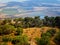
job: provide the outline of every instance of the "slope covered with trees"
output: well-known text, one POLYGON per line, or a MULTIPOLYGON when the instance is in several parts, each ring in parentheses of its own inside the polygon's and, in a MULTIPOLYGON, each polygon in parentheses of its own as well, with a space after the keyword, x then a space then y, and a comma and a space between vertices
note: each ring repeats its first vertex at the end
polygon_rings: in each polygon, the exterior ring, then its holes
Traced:
MULTIPOLYGON (((56 45, 60 45, 59 41, 60 43, 60 31, 58 30, 57 32, 55 28, 54 30, 55 27, 59 29, 60 29, 60 17, 58 16, 54 17, 50 17, 46 16, 42 19, 41 20, 40 16, 36 16, 34 17, 30 17, 20 18, 16 18, 12 19, 10 18, 2 20, 0 20, 0 45, 10 45, 7 43, 11 43, 11 45, 32 45, 28 42, 31 41, 31 38, 28 37, 28 35, 24 34, 24 29, 29 28, 30 31, 30 29, 31 28, 35 28, 33 27, 40 28, 42 29, 39 29, 40 33, 39 34, 41 33, 41 37, 36 38, 38 37, 34 37, 35 42, 37 45, 51 45, 50 41, 51 41, 53 37, 53 41, 56 45), (44 28, 41 27, 50 27, 53 29, 47 29, 49 30, 45 29, 48 31, 44 32, 44 28), (5 44, 5 42, 6 42, 6 43, 5 44)), ((33 33, 31 33, 32 36, 33 34, 34 33, 34 34, 38 32, 35 32, 35 31, 39 31, 37 30, 36 29, 33 33)), ((28 30, 26 30, 27 32, 25 33, 29 32, 28 30)), ((33 38, 33 37, 32 37, 32 38, 33 38)))

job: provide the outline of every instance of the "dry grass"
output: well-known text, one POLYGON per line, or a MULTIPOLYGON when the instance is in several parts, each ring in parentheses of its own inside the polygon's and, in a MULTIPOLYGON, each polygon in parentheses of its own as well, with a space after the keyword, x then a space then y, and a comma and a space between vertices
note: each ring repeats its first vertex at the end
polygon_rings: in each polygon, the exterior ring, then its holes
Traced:
MULTIPOLYGON (((35 39, 36 37, 40 38, 41 37, 41 33, 44 32, 45 33, 48 29, 52 29, 52 27, 43 27, 39 28, 33 27, 35 28, 29 28, 23 29, 23 35, 27 35, 28 36, 30 45, 38 45, 34 42, 36 42, 35 39)), ((51 45, 55 45, 56 44, 52 41, 50 41, 51 45)), ((10 42, 6 43, 9 45, 12 45, 12 43, 10 42)), ((56 29, 57 33, 59 29, 57 28, 53 28, 56 29)), ((10 35, 15 36, 13 34, 10 35)))
MULTIPOLYGON (((35 40, 36 37, 40 38, 41 37, 41 33, 44 32, 44 33, 48 30, 53 28, 51 27, 43 27, 39 28, 33 27, 35 28, 28 28, 24 29, 23 35, 27 35, 30 40, 30 45, 36 45, 35 40)), ((56 44, 52 41, 50 41, 51 45, 55 45, 56 44)), ((56 29, 56 31, 60 30, 58 28, 54 28, 52 29, 56 29)))

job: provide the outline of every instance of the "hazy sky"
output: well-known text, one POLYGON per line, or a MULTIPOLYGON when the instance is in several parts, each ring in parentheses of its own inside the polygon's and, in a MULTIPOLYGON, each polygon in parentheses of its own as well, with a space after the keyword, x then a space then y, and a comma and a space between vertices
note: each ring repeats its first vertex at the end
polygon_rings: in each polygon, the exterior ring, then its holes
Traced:
POLYGON ((0 0, 0 2, 5 2, 16 1, 22 2, 23 1, 28 1, 26 0, 0 0))

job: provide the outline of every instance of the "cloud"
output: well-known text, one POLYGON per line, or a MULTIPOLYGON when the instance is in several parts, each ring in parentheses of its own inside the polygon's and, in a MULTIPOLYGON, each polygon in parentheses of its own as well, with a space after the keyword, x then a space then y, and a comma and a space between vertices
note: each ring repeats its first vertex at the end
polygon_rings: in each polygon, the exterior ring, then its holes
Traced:
POLYGON ((6 6, 6 4, 0 3, 0 7, 5 6, 6 6))
POLYGON ((60 6, 60 4, 54 3, 40 3, 43 5, 48 5, 57 6, 55 7, 60 6))
POLYGON ((35 11, 39 11, 46 10, 48 8, 46 7, 33 7, 34 12, 35 11))
POLYGON ((59 1, 60 1, 60 0, 56 0, 59 1))
POLYGON ((27 1, 29 0, 0 0, 0 2, 4 2, 3 3, 5 2, 16 1, 20 2, 27 1))

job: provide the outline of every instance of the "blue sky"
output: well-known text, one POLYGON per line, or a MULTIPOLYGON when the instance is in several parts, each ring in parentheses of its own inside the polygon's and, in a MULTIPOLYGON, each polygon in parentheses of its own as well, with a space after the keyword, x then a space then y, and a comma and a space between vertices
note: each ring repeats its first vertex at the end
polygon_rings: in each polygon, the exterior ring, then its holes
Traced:
POLYGON ((28 1, 26 0, 0 0, 0 2, 5 2, 16 1, 20 2, 24 1, 28 1))
MULTIPOLYGON (((28 0, 0 0, 0 4, 2 2, 6 3, 5 2, 17 1, 20 2, 26 1, 30 1, 28 0)), ((49 1, 53 2, 56 1, 60 2, 60 0, 41 0, 44 1, 49 1)), ((36 0, 34 0, 34 1, 35 1, 36 0)), ((37 1, 38 1, 39 0, 37 0, 37 1)))
MULTIPOLYGON (((5 2, 16 1, 20 2, 27 1, 29 0, 0 0, 0 2, 5 2)), ((50 0, 53 1, 57 1, 55 0, 50 0)), ((60 0, 56 0, 59 1, 60 1, 60 0)), ((47 0, 43 0, 45 1, 47 0)))

